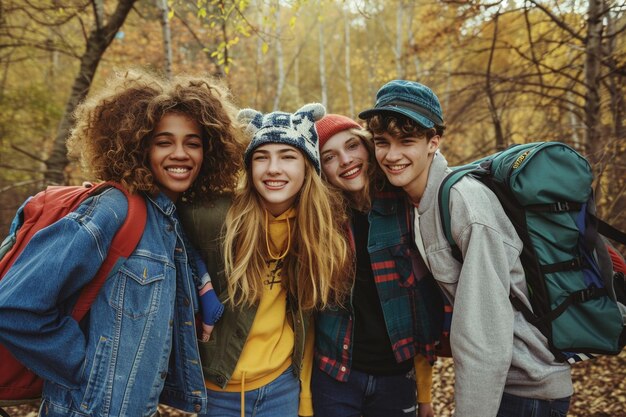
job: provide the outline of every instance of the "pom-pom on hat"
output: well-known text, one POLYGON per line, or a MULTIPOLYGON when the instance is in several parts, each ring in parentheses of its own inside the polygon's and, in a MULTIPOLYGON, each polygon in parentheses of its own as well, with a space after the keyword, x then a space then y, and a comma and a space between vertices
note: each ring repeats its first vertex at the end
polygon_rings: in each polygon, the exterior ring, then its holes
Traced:
POLYGON ((238 112, 237 120, 243 123, 247 123, 246 132, 252 135, 252 139, 244 154, 244 163, 249 167, 252 154, 259 146, 271 143, 278 143, 290 145, 300 150, 313 164, 317 172, 321 171, 318 143, 318 135, 315 128, 315 122, 321 119, 326 113, 325 107, 319 103, 311 103, 305 105, 294 113, 289 113, 276 111, 265 115, 253 109, 243 109, 238 112))
POLYGON ((319 139, 319 149, 321 151, 327 141, 336 134, 345 130, 354 129, 363 129, 357 122, 346 116, 335 114, 328 114, 320 120, 315 123, 315 124, 319 139))

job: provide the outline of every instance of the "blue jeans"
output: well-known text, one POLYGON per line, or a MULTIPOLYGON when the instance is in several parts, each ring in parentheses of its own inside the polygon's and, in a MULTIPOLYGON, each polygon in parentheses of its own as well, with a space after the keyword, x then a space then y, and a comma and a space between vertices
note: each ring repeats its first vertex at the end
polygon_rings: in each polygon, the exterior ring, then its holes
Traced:
POLYGON ((551 400, 541 400, 515 396, 504 392, 498 412, 497 417, 565 417, 568 411, 570 402, 570 397, 551 400))
POLYGON ((348 382, 339 382, 314 366, 311 385, 313 405, 315 417, 408 417, 415 417, 417 408, 416 385, 414 374, 411 370, 408 374, 389 376, 375 376, 354 370, 351 370, 348 382))
MULTIPOLYGON (((300 385, 299 380, 294 374, 292 367, 290 367, 277 378, 263 387, 245 392, 245 417, 298 417, 300 385)), ((207 414, 198 414, 198 417, 241 417, 241 393, 207 390, 208 398, 208 409, 207 414)))

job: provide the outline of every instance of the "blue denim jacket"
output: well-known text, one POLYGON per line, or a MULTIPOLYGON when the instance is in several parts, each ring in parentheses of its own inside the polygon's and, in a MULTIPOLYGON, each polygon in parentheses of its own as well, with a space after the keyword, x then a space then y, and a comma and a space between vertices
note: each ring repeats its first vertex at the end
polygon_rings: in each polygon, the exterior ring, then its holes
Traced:
POLYGON ((40 416, 119 416, 140 417, 153 415, 161 402, 189 412, 206 412, 206 394, 198 350, 194 317, 198 305, 195 286, 197 254, 187 245, 172 201, 162 194, 154 198, 146 196, 147 220, 143 235, 133 254, 109 276, 85 319, 79 324, 69 316, 81 288, 94 276, 105 257, 115 232, 122 224, 127 208, 126 197, 117 189, 110 189, 85 201, 78 209, 34 236, 0 284, 0 341, 22 362, 45 380, 40 416))

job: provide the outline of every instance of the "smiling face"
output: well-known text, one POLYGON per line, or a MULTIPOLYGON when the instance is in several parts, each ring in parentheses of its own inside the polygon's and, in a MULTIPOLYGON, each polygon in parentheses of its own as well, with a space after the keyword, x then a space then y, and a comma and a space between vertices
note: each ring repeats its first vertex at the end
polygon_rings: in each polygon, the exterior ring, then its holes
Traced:
POLYGON ((154 176, 155 182, 161 191, 173 201, 176 202, 180 195, 191 187, 198 175, 203 161, 203 152, 202 131, 200 126, 196 121, 185 115, 176 113, 170 113, 164 115, 157 125, 149 142, 149 148, 148 152, 150 168, 154 176))
POLYGON ((407 193, 412 202, 419 203, 426 186, 430 165, 435 152, 439 144, 439 136, 435 136, 429 140, 424 137, 417 138, 413 137, 396 137, 386 133, 374 136, 375 154, 377 161, 390 183, 395 186, 400 187, 407 193))
POLYGON ((294 147, 286 144, 273 143, 260 146, 254 151, 251 157, 251 165, 252 183, 259 195, 265 208, 274 216, 280 215, 293 205, 303 185, 305 176, 305 162, 303 154, 294 147))
POLYGON ((355 135, 349 130, 344 130, 330 137, 326 142, 321 150, 321 155, 322 169, 328 182, 342 190, 353 194, 357 194, 363 190, 366 185, 367 177, 369 153, 361 138, 355 135))

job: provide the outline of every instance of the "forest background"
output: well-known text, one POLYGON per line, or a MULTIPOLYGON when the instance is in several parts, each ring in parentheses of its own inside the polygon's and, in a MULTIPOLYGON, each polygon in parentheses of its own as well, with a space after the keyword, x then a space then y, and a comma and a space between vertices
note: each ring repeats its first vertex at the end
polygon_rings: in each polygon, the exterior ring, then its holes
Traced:
MULTIPOLYGON (((566 142, 588 157, 597 176, 594 184, 599 215, 625 231, 626 219, 626 1, 613 0, 123 0, 1 0, 0 5, 0 234, 5 235, 15 210, 25 198, 49 184, 74 184, 86 180, 66 155, 65 140, 71 127, 74 107, 115 72, 140 67, 164 74, 206 73, 225 79, 240 107, 252 107, 265 112, 276 110, 294 111, 306 102, 322 102, 330 112, 354 116, 374 103, 377 89, 392 78, 414 79, 432 87, 441 100, 447 127, 442 147, 451 164, 460 164, 515 143, 543 140, 566 142)), ((626 416, 626 361, 622 355, 576 367, 577 391, 571 416, 626 416)), ((440 416, 451 408, 451 379, 437 381, 440 416)), ((441 377, 452 372, 444 360, 441 377)))

